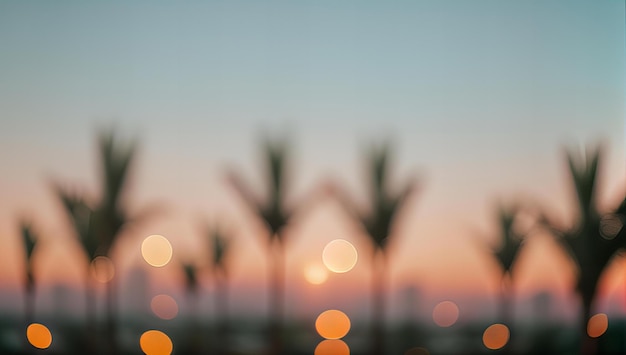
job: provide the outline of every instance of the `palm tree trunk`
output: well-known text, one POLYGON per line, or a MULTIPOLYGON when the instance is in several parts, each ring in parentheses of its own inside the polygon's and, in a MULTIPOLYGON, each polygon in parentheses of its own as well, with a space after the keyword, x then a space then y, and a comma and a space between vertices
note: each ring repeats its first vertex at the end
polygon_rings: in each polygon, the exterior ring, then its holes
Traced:
MULTIPOLYGON (((34 279, 32 273, 29 269, 27 272, 27 278, 25 291, 24 314, 24 329, 22 334, 26 335, 26 331, 28 326, 33 323, 34 319, 35 297, 34 279)), ((30 342, 28 338, 24 335, 24 343, 25 349, 29 349, 25 353, 32 354, 35 349, 30 346, 30 342)))
POLYGON ((95 299, 95 295, 94 290, 92 286, 91 279, 88 272, 85 283, 85 302, 86 307, 85 311, 86 331, 85 342, 86 340, 86 352, 92 354, 96 354, 96 345, 98 337, 97 338, 96 321, 95 314, 96 310, 95 299))
POLYGON ((283 336, 284 304, 284 298, 285 294, 284 287, 285 270, 284 265, 284 250, 282 244, 277 241, 272 245, 270 265, 270 327, 269 327, 271 346, 271 354, 275 355, 282 354, 283 350, 283 336))
POLYGON ((35 290, 34 279, 31 271, 27 271, 27 279, 25 293, 25 321, 27 326, 33 322, 34 320, 35 296, 35 290))
MULTIPOLYGON (((188 327, 186 340, 187 344, 183 352, 196 355, 197 354, 202 354, 204 343, 202 338, 203 330, 199 321, 198 314, 199 310, 198 303, 199 297, 197 287, 187 289, 187 302, 189 306, 188 312, 187 327, 188 327)), ((219 338, 213 339, 215 343, 219 342, 219 338)))
POLYGON ((580 329, 581 345, 581 355, 593 355, 598 354, 598 342, 597 338, 593 338, 588 335, 587 328, 588 322, 592 315, 592 308, 593 297, 583 291, 582 298, 582 309, 580 329))
POLYGON ((513 330, 512 331, 513 325, 512 323, 513 319, 513 303, 512 280, 509 274, 507 272, 502 278, 500 294, 500 321, 508 328, 510 333, 509 342, 502 348, 501 353, 506 354, 511 354, 511 342, 513 330))
POLYGON ((380 251, 376 251, 373 257, 372 268, 372 304, 372 342, 371 355, 385 355, 385 329, 384 325, 385 307, 386 266, 386 262, 385 255, 380 251))
POLYGON ((228 290, 224 274, 216 274, 215 284, 216 282, 216 295, 215 300, 217 319, 217 325, 216 334, 219 341, 218 354, 228 354, 229 350, 229 342, 228 317, 227 319, 228 311, 228 290))
POLYGON ((107 341, 109 350, 108 354, 115 355, 119 353, 118 345, 117 340, 117 327, 116 296, 115 283, 116 277, 113 277, 110 281, 106 283, 106 304, 107 308, 106 315, 106 329, 107 341))

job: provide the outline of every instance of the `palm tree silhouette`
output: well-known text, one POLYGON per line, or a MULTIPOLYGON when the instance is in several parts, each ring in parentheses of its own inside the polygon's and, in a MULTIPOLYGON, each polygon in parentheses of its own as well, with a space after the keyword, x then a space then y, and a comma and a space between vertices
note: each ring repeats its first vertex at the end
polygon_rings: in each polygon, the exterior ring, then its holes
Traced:
POLYGON ((198 320, 199 283, 198 276, 198 270, 195 264, 188 262, 183 262, 182 267, 185 278, 185 287, 187 299, 190 309, 188 330, 188 334, 186 348, 183 349, 183 352, 191 354, 198 354, 202 353, 203 342, 203 338, 198 320))
POLYGON ((22 221, 21 224, 21 229, 22 239, 25 251, 25 320, 27 325, 33 322, 34 317, 35 295, 35 279, 33 271, 33 262, 32 257, 35 246, 37 242, 30 223, 22 221))
POLYGON ((71 226, 78 238, 84 252, 87 257, 88 265, 86 269, 85 280, 86 314, 86 332, 87 348, 89 352, 95 352, 96 316, 96 312, 95 297, 90 270, 90 266, 95 266, 94 261, 97 256, 98 243, 95 237, 91 220, 93 212, 80 194, 73 192, 59 184, 53 184, 56 196, 60 199, 64 210, 69 218, 71 226))
MULTIPOLYGON (((204 230, 209 240, 211 248, 211 256, 210 260, 214 278, 215 288, 215 305, 217 322, 213 348, 216 353, 221 354, 227 353, 228 345, 227 316, 228 297, 227 280, 227 267, 225 263, 229 242, 217 228, 204 230)), ((198 337, 197 320, 194 315, 198 314, 197 306, 199 281, 198 278, 198 267, 192 263, 187 262, 182 264, 185 277, 186 290, 192 310, 192 328, 190 334, 191 352, 196 353, 200 353, 201 341, 198 337)))
POLYGON ((280 354, 283 350, 283 333, 285 284, 285 264, 284 256, 285 228, 293 213, 285 204, 286 171, 287 155, 287 141, 265 139, 263 146, 263 150, 266 167, 266 179, 268 195, 267 201, 263 202, 254 195, 237 173, 230 172, 228 176, 229 181, 249 207, 265 224, 268 232, 270 272, 270 321, 269 332, 272 354, 280 354))
MULTIPOLYGON (((577 264, 578 270, 576 289, 581 298, 582 303, 581 312, 581 349, 583 354, 595 354, 597 350, 597 339, 588 336, 586 327, 592 314, 593 303, 595 299, 599 280, 605 269, 619 249, 626 246, 626 234, 621 232, 623 221, 615 217, 615 213, 602 213, 598 208, 597 194, 598 184, 598 169, 602 154, 601 148, 587 149, 584 156, 577 155, 571 151, 567 152, 567 159, 570 177, 576 196, 578 217, 576 225, 571 228, 558 227, 550 217, 544 211, 541 216, 540 223, 549 229, 577 264)), ((624 203, 616 212, 624 211, 624 203)))
MULTIPOLYGON (((130 169, 134 160, 136 149, 136 141, 120 143, 115 134, 112 130, 102 130, 97 136, 100 161, 100 169, 102 189, 99 195, 100 199, 96 204, 89 205, 86 198, 70 193, 62 188, 57 188, 57 192, 79 238, 82 246, 90 261, 99 256, 106 256, 111 260, 110 254, 111 250, 122 230, 130 222, 141 218, 131 218, 124 207, 124 194, 130 169)), ((107 312, 106 325, 107 343, 110 347, 107 352, 113 354, 118 352, 116 335, 115 276, 106 283, 106 298, 107 312)))
POLYGON ((387 267, 388 262, 387 247, 389 238, 392 234, 392 228, 398 214, 415 188, 415 184, 412 180, 399 192, 395 194, 390 191, 388 177, 390 150, 389 144, 385 143, 379 146, 372 146, 367 157, 367 163, 369 171, 370 199, 369 213, 362 213, 345 193, 335 191, 340 202, 349 213, 359 220, 371 242, 374 248, 372 256, 372 343, 371 352, 375 355, 381 355, 385 353, 384 321, 385 307, 385 289, 387 281, 387 267))
POLYGON ((209 233, 209 238, 212 248, 211 262, 215 287, 215 303, 217 322, 216 335, 219 340, 218 345, 218 353, 227 353, 228 345, 228 281, 228 272, 226 262, 226 258, 229 247, 229 239, 216 227, 209 233))
POLYGON ((518 211, 517 207, 507 208, 502 206, 498 208, 498 220, 501 243, 499 248, 491 251, 500 265, 502 270, 500 296, 500 309, 501 321, 510 328, 512 328, 513 308, 513 298, 514 296, 512 288, 513 284, 513 267, 524 239, 524 235, 518 232, 515 228, 515 223, 516 215, 518 211))

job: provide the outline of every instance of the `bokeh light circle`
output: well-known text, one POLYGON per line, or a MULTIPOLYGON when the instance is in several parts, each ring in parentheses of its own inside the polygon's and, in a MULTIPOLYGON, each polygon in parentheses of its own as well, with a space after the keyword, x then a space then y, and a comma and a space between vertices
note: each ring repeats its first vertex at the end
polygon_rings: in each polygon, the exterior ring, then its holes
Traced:
POLYGON ((339 339, 345 336, 349 332, 351 325, 349 317, 344 313, 338 310, 327 310, 320 314, 316 319, 315 326, 318 333, 325 339, 339 339))
POLYGON ((140 346, 145 355, 170 355, 173 350, 173 345, 171 339, 164 333, 160 331, 156 330, 148 330, 141 335, 140 340, 140 346))
POLYGON ((323 250, 322 257, 324 265, 331 271, 337 273, 344 273, 350 271, 355 265, 358 259, 358 254, 356 248, 348 241, 341 239, 337 239, 328 243, 323 250))
POLYGON ((51 345, 52 341, 52 336, 50 331, 47 327, 42 324, 36 323, 31 323, 27 328, 26 332, 27 338, 30 344, 36 348, 43 349, 47 349, 51 345))
POLYGON ((483 334, 483 343, 488 349, 495 350, 503 348, 508 342, 510 334, 509 330, 507 326, 503 324, 493 324, 486 329, 483 334))
POLYGON ((166 320, 170 320, 174 318, 178 315, 179 308, 177 303, 174 298, 168 295, 164 294, 160 294, 153 297, 150 304, 151 309, 156 316, 162 319, 166 320))
POLYGON ((304 268, 304 276, 305 280, 311 284, 315 285, 319 285, 327 281, 328 277, 328 271, 323 266, 314 264, 315 265, 309 265, 304 268))
POLYGON ((143 259, 150 265, 156 267, 162 267, 168 264, 172 257, 173 250, 169 241, 164 237, 160 235, 151 235, 144 239, 141 246, 141 251, 143 259))
POLYGON ((314 355, 350 355, 350 350, 348 346, 344 341, 337 339, 327 339, 319 343, 315 349, 314 355))
POLYGON ((603 313, 599 313, 592 316, 589 320, 587 326, 587 332, 590 337, 595 338, 599 337, 605 333, 608 328, 608 316, 603 313))
POLYGON ((102 283, 106 283, 110 281, 114 277, 115 271, 114 265, 110 258, 103 256, 98 256, 91 262, 90 269, 92 277, 98 282, 102 283))
POLYGON ((433 320, 438 326, 443 327, 449 327, 455 324, 458 319, 459 315, 459 308, 454 302, 450 301, 444 301, 437 304, 433 309, 432 316, 433 320))

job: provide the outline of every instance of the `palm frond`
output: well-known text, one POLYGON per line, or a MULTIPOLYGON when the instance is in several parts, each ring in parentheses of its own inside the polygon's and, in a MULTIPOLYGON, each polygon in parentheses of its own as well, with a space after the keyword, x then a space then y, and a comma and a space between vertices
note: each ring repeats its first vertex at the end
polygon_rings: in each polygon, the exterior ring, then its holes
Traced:
POLYGON ((30 264, 32 257, 33 252, 36 244, 36 238, 33 232, 31 224, 29 222, 21 221, 21 230, 22 238, 24 245, 26 260, 28 264, 30 264))
POLYGON ((371 239, 377 250, 385 250, 394 220, 398 213, 415 189, 415 182, 411 181, 395 196, 389 191, 387 179, 388 177, 390 148, 388 144, 384 144, 371 149, 368 158, 368 164, 370 168, 371 177, 370 181, 372 194, 371 199, 371 206, 369 214, 362 216, 361 221, 368 235, 371 239))
POLYGON ((97 238, 99 247, 97 253, 107 255, 109 251, 117 238, 120 234, 121 229, 128 223, 130 219, 123 207, 123 191, 128 179, 129 171, 135 156, 136 148, 136 141, 131 141, 123 143, 119 143, 113 131, 107 130, 101 132, 99 136, 99 145, 101 157, 101 170, 103 177, 103 189, 101 202, 93 212, 93 225, 97 238))
POLYGON ((286 168, 287 144, 286 140, 278 141, 273 141, 268 139, 264 141, 262 148, 264 150, 266 169, 266 176, 269 190, 268 199, 263 202, 259 200, 238 175, 232 172, 228 174, 228 180, 252 211, 258 215, 264 222, 268 228, 270 241, 277 240, 282 241, 282 235, 281 231, 287 224, 292 215, 291 211, 286 208, 284 202, 284 193, 286 182, 286 168))
POLYGON ((198 289, 198 284, 197 269, 195 265, 188 263, 183 263, 183 269, 185 277, 185 283, 186 287, 189 292, 194 292, 198 289))
POLYGON ((498 210, 498 220, 500 232, 501 245, 494 253, 504 272, 505 273, 511 274, 513 264, 518 254, 523 241, 524 236, 517 234, 514 228, 514 226, 516 215, 516 208, 507 208, 501 206, 498 210))
POLYGON ((72 227, 77 235, 84 250, 90 260, 95 257, 98 246, 98 242, 93 232, 92 223, 92 216, 93 212, 83 197, 76 193, 72 193, 67 189, 58 184, 53 185, 55 193, 61 202, 65 212, 69 219, 72 227))
POLYGON ((272 203, 281 204, 283 197, 283 191, 285 188, 285 175, 287 148, 287 144, 286 140, 272 140, 266 139, 264 146, 267 162, 267 177, 269 185, 270 196, 270 200, 272 203))
POLYGON ((220 272, 225 273, 227 268, 225 263, 230 241, 216 226, 210 234, 211 241, 212 245, 212 264, 215 270, 219 270, 220 272))
POLYGON ((251 212, 261 215, 263 212, 264 207, 260 200, 249 187, 239 175, 232 171, 229 171, 226 176, 227 181, 232 188, 236 191, 239 196, 249 208, 251 212))
POLYGON ((121 203, 121 199, 130 168, 134 159, 137 145, 135 141, 120 143, 112 130, 106 130, 101 132, 98 138, 101 158, 101 171, 103 175, 103 192, 104 204, 110 206, 110 208, 115 208, 121 203))
POLYGON ((582 219, 593 218, 598 216, 595 203, 596 191, 597 173, 601 150, 599 149, 587 150, 584 156, 577 154, 570 150, 567 154, 568 167, 572 182, 574 186, 581 216, 582 219))

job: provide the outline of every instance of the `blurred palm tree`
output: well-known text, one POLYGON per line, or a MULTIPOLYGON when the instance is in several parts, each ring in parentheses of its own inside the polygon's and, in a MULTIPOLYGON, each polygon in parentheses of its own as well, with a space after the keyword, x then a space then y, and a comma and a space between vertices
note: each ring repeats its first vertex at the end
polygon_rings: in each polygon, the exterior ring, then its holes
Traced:
POLYGON ((22 221, 21 224, 21 229, 22 239, 25 251, 25 320, 27 325, 33 322, 34 317, 35 295, 35 280, 33 270, 33 259, 32 257, 37 241, 32 229, 30 223, 22 221))
MULTIPOLYGON (((263 147, 263 152, 266 166, 267 200, 263 202, 250 190, 241 177, 233 172, 230 172, 228 177, 229 181, 249 207, 264 223, 268 232, 268 244, 270 256, 269 260, 270 266, 270 324, 269 328, 272 354, 280 354, 283 350, 283 334, 285 283, 284 247, 285 235, 285 228, 294 212, 285 205, 286 170, 287 154, 288 149, 286 140, 273 140, 265 139, 263 147)), ((222 260, 219 254, 222 246, 220 246, 214 250, 214 263, 218 257, 222 260)), ((221 272, 226 270, 218 267, 221 272)))
POLYGON ((76 234, 84 252, 87 258, 87 265, 85 277, 86 319, 86 336, 88 351, 95 352, 96 312, 95 297, 92 281, 92 273, 89 271, 98 271, 93 269, 95 265, 94 261, 97 256, 98 243, 95 237, 91 220, 93 212, 80 194, 73 192, 59 184, 54 184, 53 187, 56 195, 60 200, 64 210, 69 218, 72 229, 76 234))
POLYGON ((185 277, 185 286, 186 290, 189 295, 196 295, 198 291, 199 284, 197 274, 197 268, 194 264, 190 263, 183 263, 182 265, 185 277))
POLYGON ((189 327, 187 343, 187 348, 183 348, 183 353, 196 354, 202 354, 203 338, 198 320, 199 308, 198 310, 199 291, 198 268, 194 263, 184 262, 182 266, 185 278, 185 288, 190 311, 189 318, 189 327))
POLYGON ((398 214, 417 186, 413 180, 409 181, 400 192, 394 194, 389 187, 389 172, 390 146, 386 143, 379 146, 372 146, 367 157, 370 191, 370 200, 369 211, 365 213, 360 212, 356 205, 346 194, 335 191, 340 202, 347 211, 360 221, 374 248, 372 256, 372 343, 371 354, 380 355, 385 353, 384 323, 385 305, 385 289, 387 282, 387 266, 388 262, 387 247, 389 238, 392 234, 392 228, 398 214))
POLYGON ((208 233, 212 249, 211 262, 215 286, 215 305, 217 317, 217 326, 216 333, 218 341, 218 352, 223 354, 227 353, 229 345, 228 340, 228 270, 226 262, 226 258, 229 246, 229 239, 216 227, 208 233))
MULTIPOLYGON (((619 214, 611 213, 602 213, 598 208, 597 194, 598 184, 598 167, 603 155, 600 148, 586 149, 586 153, 583 157, 571 151, 567 152, 567 160, 572 186, 575 191, 577 206, 577 223, 571 228, 561 228, 543 211, 540 221, 542 225, 547 227, 567 251, 578 267, 576 290, 580 295, 582 304, 581 311, 581 349, 583 354, 593 354, 597 352, 597 340, 588 336, 587 331, 587 325, 592 313, 592 308, 596 295, 598 283, 605 269, 619 249, 626 247, 626 235, 622 231, 623 220, 619 218, 619 214)), ((623 213, 624 203, 616 210, 623 213)))
MULTIPOLYGON (((86 198, 69 192, 57 185, 57 193, 86 254, 90 262, 99 256, 105 256, 112 262, 110 252, 122 230, 129 222, 138 220, 144 217, 131 218, 124 207, 124 199, 129 172, 135 157, 136 147, 136 141, 120 143, 115 134, 112 130, 103 130, 98 135, 98 151, 100 158, 100 169, 102 189, 99 195, 101 200, 89 206, 86 198)), ((109 353, 117 353, 115 297, 115 276, 106 283, 107 324, 106 331, 110 348, 109 353)))
MULTIPOLYGON (((228 276, 226 260, 230 241, 217 227, 210 228, 202 226, 203 233, 207 236, 210 252, 210 262, 215 288, 215 305, 216 319, 215 334, 212 347, 214 352, 220 354, 226 354, 228 350, 228 290, 227 278, 228 276)), ((198 289, 199 285, 198 274, 198 267, 192 263, 183 263, 183 268, 185 276, 185 281, 187 293, 190 298, 189 303, 191 306, 193 315, 198 314, 198 289)), ((194 318, 192 323, 191 346, 191 352, 200 353, 201 343, 202 338, 195 337, 198 329, 194 318)))
POLYGON ((513 286, 513 266, 518 255, 524 239, 524 235, 516 230, 515 225, 516 216, 518 211, 518 207, 507 208, 502 206, 498 208, 498 220, 500 237, 501 243, 498 249, 492 250, 493 255, 500 265, 502 271, 500 295, 500 314, 502 323, 512 329, 513 307, 514 303, 513 300, 514 296, 512 288, 513 286))

